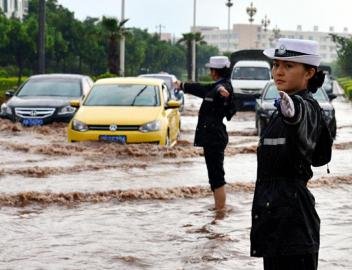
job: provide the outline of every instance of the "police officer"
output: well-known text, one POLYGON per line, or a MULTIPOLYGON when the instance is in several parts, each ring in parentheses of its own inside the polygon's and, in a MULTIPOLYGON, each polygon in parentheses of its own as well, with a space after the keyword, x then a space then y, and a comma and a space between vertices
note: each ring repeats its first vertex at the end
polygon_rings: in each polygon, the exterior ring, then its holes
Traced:
POLYGON ((206 65, 210 70, 210 75, 215 82, 210 84, 190 83, 176 81, 176 88, 203 99, 199 112, 197 128, 196 127, 194 145, 203 147, 205 159, 207 167, 209 182, 214 195, 215 207, 216 210, 224 210, 226 199, 225 184, 226 184, 224 176, 225 174, 223 165, 224 159, 224 153, 228 140, 228 136, 225 125, 223 123, 223 119, 226 115, 228 122, 235 112, 233 97, 233 91, 230 80, 230 60, 225 56, 212 56, 206 65))
POLYGON ((320 107, 311 95, 323 84, 324 76, 317 68, 320 62, 320 57, 318 51, 318 43, 306 40, 286 39, 282 38, 278 40, 277 48, 264 50, 264 54, 273 60, 272 74, 276 85, 279 91, 279 98, 276 103, 278 110, 272 117, 267 127, 262 134, 257 151, 257 177, 252 209, 251 248, 251 256, 263 257, 264 270, 294 270, 317 269, 318 261, 320 220, 315 208, 315 199, 307 188, 307 183, 313 174, 311 168, 312 156, 319 134, 318 126, 321 119, 320 107))

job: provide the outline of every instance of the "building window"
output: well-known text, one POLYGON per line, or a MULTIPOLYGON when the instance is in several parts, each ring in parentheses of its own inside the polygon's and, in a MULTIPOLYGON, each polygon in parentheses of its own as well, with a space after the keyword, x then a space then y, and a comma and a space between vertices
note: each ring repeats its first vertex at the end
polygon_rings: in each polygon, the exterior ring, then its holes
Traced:
POLYGON ((4 13, 7 13, 8 11, 8 4, 7 0, 3 0, 3 9, 4 13))
POLYGON ((15 11, 18 11, 18 0, 16 0, 14 1, 15 11))

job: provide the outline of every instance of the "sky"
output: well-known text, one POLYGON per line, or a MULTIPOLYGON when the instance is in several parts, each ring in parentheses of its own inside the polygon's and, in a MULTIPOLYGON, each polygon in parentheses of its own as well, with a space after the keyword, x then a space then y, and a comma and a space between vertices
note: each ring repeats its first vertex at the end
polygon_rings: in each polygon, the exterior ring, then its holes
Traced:
MULTIPOLYGON (((348 32, 352 33, 352 21, 351 16, 352 4, 352 0, 276 0, 232 0, 231 15, 230 17, 231 25, 235 23, 249 23, 246 9, 252 1, 258 12, 254 17, 254 24, 260 24, 266 14, 270 21, 269 30, 276 26, 282 30, 296 30, 298 25, 302 25, 302 31, 312 31, 314 26, 318 26, 320 32, 328 32, 330 26, 333 26, 336 32, 343 32, 344 27, 348 27, 348 32)), ((135 27, 146 29, 150 32, 164 32, 171 33, 177 37, 181 36, 183 33, 190 32, 190 28, 193 24, 193 10, 194 0, 125 0, 125 18, 129 19, 126 27, 135 27)), ((76 18, 83 21, 87 16, 94 17, 100 17, 105 16, 121 18, 121 0, 58 0, 58 3, 74 12, 76 18)), ((196 0, 196 26, 216 26, 222 29, 227 29, 228 21, 228 8, 224 5, 228 0, 196 0)))

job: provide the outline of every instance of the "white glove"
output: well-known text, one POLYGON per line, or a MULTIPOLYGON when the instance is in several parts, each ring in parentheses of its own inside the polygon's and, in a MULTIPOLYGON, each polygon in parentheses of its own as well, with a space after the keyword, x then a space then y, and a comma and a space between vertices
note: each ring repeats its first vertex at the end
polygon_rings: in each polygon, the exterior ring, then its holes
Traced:
POLYGON ((281 98, 280 106, 281 110, 281 112, 284 116, 288 118, 292 118, 295 114, 295 109, 294 104, 290 96, 286 93, 282 91, 279 91, 279 94, 281 98))

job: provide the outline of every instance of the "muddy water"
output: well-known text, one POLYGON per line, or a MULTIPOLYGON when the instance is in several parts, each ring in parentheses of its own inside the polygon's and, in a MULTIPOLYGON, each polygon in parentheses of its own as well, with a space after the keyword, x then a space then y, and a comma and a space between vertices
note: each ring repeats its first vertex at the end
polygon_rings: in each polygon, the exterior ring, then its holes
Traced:
MULTIPOLYGON (((192 146, 199 100, 187 96, 186 110, 182 118, 182 132, 180 144, 171 149, 153 145, 122 145, 94 143, 66 143, 66 124, 56 124, 43 127, 24 128, 5 120, 0 120, 0 209, 1 232, 0 269, 204 269, 261 269, 262 260, 249 257, 250 210, 256 171, 256 161, 255 150, 258 139, 255 135, 253 112, 241 112, 227 125, 230 137, 225 160, 229 208, 229 212, 216 214, 212 210, 212 196, 207 184, 207 175, 201 150, 192 146)), ((352 121, 349 116, 352 111, 351 104, 341 97, 334 101, 338 126, 338 132, 330 165, 331 174, 327 175, 325 167, 314 168, 314 178, 310 183, 310 189, 316 198, 318 211, 322 221, 321 236, 320 269, 351 269, 352 233, 351 193, 352 189, 352 121)))

